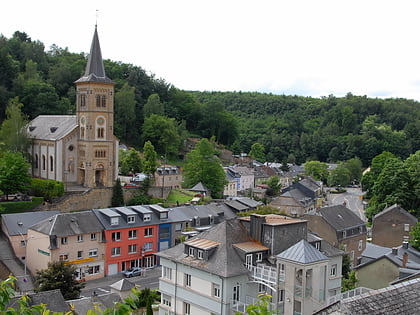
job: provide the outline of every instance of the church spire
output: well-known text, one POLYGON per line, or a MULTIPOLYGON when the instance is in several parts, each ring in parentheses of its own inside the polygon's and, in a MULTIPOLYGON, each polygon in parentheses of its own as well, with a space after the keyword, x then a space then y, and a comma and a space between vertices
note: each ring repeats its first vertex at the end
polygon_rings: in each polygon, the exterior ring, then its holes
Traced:
POLYGON ((106 76, 103 62, 102 58, 101 51, 97 29, 97 25, 95 25, 95 29, 87 64, 84 75, 76 81, 76 83, 83 82, 93 82, 110 83, 114 82, 106 76))

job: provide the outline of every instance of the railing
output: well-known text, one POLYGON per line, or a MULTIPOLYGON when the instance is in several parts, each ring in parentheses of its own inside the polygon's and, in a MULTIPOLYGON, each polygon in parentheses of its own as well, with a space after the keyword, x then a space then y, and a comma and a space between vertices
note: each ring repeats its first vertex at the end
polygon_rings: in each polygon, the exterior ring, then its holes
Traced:
MULTIPOLYGON (((257 264, 257 266, 249 266, 250 274, 251 278, 255 281, 259 281, 267 283, 274 285, 277 283, 277 272, 275 268, 261 264, 257 264)), ((284 280, 284 276, 283 274, 283 278, 284 280)))
MULTIPOLYGON (((245 313, 247 305, 256 305, 260 302, 259 298, 252 297, 250 296, 246 296, 246 301, 244 302, 235 300, 231 300, 230 302, 232 314, 236 314, 236 312, 238 312, 245 313)), ((268 307, 270 311, 280 310, 281 312, 284 308, 283 303, 279 303, 276 310, 276 306, 275 303, 268 303, 268 307)))
POLYGON ((328 301, 329 305, 346 298, 357 296, 367 292, 371 291, 371 289, 363 287, 357 287, 357 288, 341 293, 338 294, 329 298, 328 301))

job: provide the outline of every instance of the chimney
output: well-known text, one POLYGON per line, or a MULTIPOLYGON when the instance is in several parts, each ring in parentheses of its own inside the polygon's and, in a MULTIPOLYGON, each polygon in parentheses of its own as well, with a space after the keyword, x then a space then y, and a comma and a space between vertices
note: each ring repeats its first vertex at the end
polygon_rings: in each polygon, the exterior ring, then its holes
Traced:
POLYGON ((408 253, 406 252, 404 252, 402 260, 402 267, 405 268, 407 267, 408 257, 408 253))
POLYGON ((398 255, 398 247, 393 247, 392 250, 392 254, 394 255, 398 255))
POLYGON ((403 241, 402 246, 404 249, 408 249, 408 242, 407 241, 403 241))
POLYGON ((250 231, 251 237, 255 240, 259 242, 262 242, 263 225, 265 222, 265 217, 261 215, 255 214, 251 214, 250 217, 250 231))

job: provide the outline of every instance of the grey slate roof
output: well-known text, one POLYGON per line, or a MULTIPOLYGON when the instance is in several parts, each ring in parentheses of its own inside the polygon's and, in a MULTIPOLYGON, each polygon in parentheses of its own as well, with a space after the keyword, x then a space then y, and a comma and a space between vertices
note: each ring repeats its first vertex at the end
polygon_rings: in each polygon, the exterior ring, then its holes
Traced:
POLYGON ((364 263, 373 259, 376 259, 387 254, 391 252, 391 248, 381 246, 368 242, 367 241, 365 250, 362 253, 362 263, 364 263))
POLYGON ((365 225, 363 221, 355 214, 349 209, 342 205, 333 205, 335 206, 324 207, 319 210, 318 214, 322 216, 336 231, 344 230, 348 228, 355 227, 362 225, 365 225))
POLYGON ((328 258, 309 243, 305 240, 302 240, 297 243, 279 254, 275 256, 282 259, 300 263, 303 264, 307 264, 319 261, 328 260, 328 258))
POLYGON ((97 28, 95 25, 95 29, 87 64, 84 75, 74 83, 85 82, 93 82, 108 83, 112 84, 115 83, 106 76, 102 58, 97 28))
POLYGON ((120 291, 129 291, 136 286, 135 284, 128 280, 123 278, 123 279, 120 280, 110 285, 111 288, 120 291))
POLYGON ((196 185, 189 189, 191 191, 202 192, 206 192, 208 191, 207 187, 202 183, 200 182, 196 184, 196 185))
POLYGON ((156 254, 161 257, 180 263, 224 277, 229 277, 246 274, 248 273, 248 271, 233 245, 234 244, 253 241, 248 234, 244 225, 237 219, 230 220, 227 220, 214 226, 210 229, 201 233, 194 238, 206 239, 220 243, 208 260, 200 260, 184 254, 184 244, 182 243, 174 247, 168 249, 156 254))
POLYGON ((54 140, 60 140, 71 132, 78 127, 75 115, 40 115, 31 121, 27 127, 27 131, 29 138, 33 139, 54 140))
POLYGON ((3 223, 7 230, 8 231, 3 231, 9 235, 19 235, 20 233, 25 234, 27 233, 27 228, 54 215, 58 214, 60 211, 42 211, 28 212, 9 214, 2 214, 1 216, 3 223), (23 223, 19 226, 18 223, 23 223))
POLYGON ((244 198, 238 198, 234 199, 241 203, 251 208, 256 208, 258 206, 263 204, 262 202, 258 201, 255 200, 247 197, 242 197, 244 198))
POLYGON ((49 235, 54 235, 59 237, 91 233, 101 232, 103 229, 100 223, 97 219, 95 215, 90 211, 81 211, 83 212, 63 213, 59 213, 32 226, 30 228, 44 234, 49 235))
POLYGON ((235 200, 227 200, 226 199, 225 204, 230 207, 236 211, 245 211, 249 210, 249 207, 246 205, 235 200))
POLYGON ((94 310, 95 306, 100 308, 103 312, 107 308, 113 308, 116 302, 121 302, 121 297, 116 293, 105 293, 107 294, 97 295, 94 297, 85 297, 80 299, 68 301, 68 303, 73 304, 76 314, 81 314, 79 315, 86 314, 90 310, 94 310))
POLYGON ((395 204, 387 208, 375 215, 374 218, 375 219, 382 216, 387 214, 391 212, 395 212, 400 213, 404 215, 408 218, 414 222, 417 222, 418 220, 418 219, 400 206, 396 204, 395 204))
MULTIPOLYGON (((29 305, 34 305, 45 304, 49 310, 56 312, 60 312, 64 313, 70 311, 70 306, 66 303, 62 294, 60 290, 56 288, 56 290, 45 291, 41 292, 28 294, 29 300, 29 305)), ((12 302, 7 306, 15 308, 18 306, 18 301, 19 297, 16 297, 12 299, 12 302)))
POLYGON ((376 290, 353 297, 344 299, 339 302, 321 310, 314 314, 368 315, 379 315, 400 314, 409 315, 420 314, 420 278, 419 278, 376 290))

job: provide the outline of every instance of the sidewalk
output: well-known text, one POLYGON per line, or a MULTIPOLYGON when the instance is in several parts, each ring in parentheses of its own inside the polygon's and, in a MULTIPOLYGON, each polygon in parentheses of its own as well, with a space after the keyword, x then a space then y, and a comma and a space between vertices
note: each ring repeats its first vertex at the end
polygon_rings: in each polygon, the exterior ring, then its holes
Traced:
POLYGON ((16 258, 12 249, 9 243, 4 234, 0 232, 0 259, 9 270, 11 274, 17 278, 17 286, 16 291, 22 293, 32 293, 34 290, 34 285, 31 277, 29 274, 25 275, 24 268, 23 264, 16 258))

